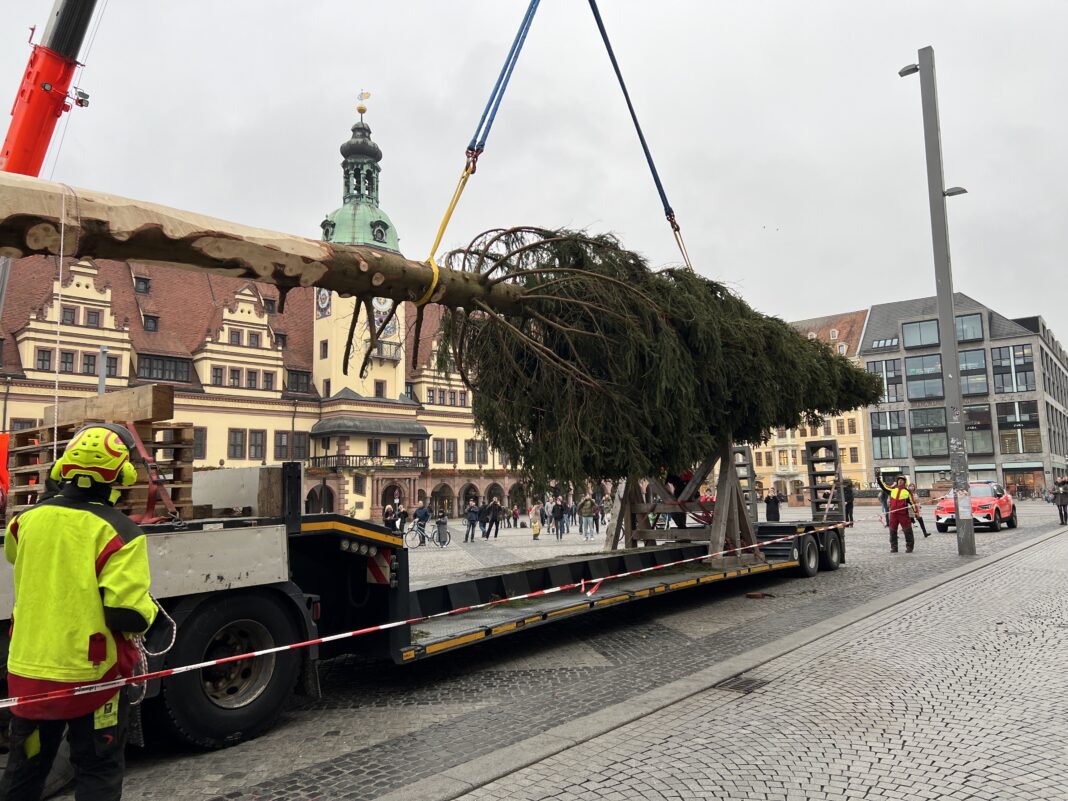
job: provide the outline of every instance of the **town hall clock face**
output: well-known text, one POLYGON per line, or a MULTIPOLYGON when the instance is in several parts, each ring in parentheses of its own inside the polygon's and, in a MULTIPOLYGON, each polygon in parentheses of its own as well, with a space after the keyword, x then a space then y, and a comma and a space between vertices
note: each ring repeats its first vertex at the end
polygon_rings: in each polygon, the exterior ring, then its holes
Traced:
POLYGON ((316 316, 322 318, 330 316, 332 311, 332 294, 330 290, 325 288, 320 288, 316 290, 315 300, 316 316))
MULTIPOLYGON (((379 328, 388 315, 393 303, 388 298, 376 297, 373 300, 375 326, 379 328)), ((382 336, 390 336, 396 333, 397 327, 396 315, 395 314, 386 327, 382 332, 382 336)))

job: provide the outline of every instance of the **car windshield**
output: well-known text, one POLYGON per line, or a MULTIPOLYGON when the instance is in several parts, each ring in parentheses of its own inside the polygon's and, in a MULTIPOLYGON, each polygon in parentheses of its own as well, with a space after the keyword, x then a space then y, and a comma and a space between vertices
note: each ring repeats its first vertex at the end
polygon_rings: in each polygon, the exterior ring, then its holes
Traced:
POLYGON ((979 498, 990 498, 995 497, 993 486, 989 484, 973 484, 971 487, 971 496, 979 498))

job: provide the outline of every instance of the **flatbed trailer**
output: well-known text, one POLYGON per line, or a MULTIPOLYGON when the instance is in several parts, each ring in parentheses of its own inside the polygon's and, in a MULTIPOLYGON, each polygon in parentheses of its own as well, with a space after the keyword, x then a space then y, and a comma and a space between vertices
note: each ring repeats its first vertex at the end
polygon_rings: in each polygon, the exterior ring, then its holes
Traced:
MULTIPOLYGON (((192 744, 214 749, 255 737, 272 726, 293 692, 318 696, 317 663, 324 658, 356 653, 404 664, 600 610, 765 572, 795 572, 812 577, 821 567, 835 570, 844 559, 844 528, 841 524, 773 523, 758 526, 761 554, 754 563, 724 568, 705 565, 709 544, 693 542, 564 557, 467 573, 446 581, 412 585, 407 551, 399 534, 376 524, 337 514, 300 514, 300 466, 283 465, 283 483, 287 497, 283 516, 198 521, 145 527, 155 596, 177 625, 176 643, 166 656, 150 659, 149 670, 170 668, 404 620, 411 624, 148 682, 143 726, 150 736, 161 728, 192 744), (573 589, 512 602, 509 598, 583 581, 590 594, 573 589), (692 562, 615 579, 609 577, 688 559, 692 562), (489 603, 491 607, 453 614, 449 612, 489 603)), ((0 610, 12 610, 11 566, 0 559, 0 610)), ((161 630, 148 645, 156 649, 170 635, 161 630)))

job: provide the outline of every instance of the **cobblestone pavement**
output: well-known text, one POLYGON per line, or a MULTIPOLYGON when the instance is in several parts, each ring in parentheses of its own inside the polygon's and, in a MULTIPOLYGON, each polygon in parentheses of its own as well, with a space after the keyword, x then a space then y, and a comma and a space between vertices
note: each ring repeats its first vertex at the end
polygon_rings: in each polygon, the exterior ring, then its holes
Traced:
MULTIPOLYGON (((153 746, 130 754, 126 796, 131 799, 302 799, 371 799, 632 697, 651 687, 690 675, 711 664, 770 642, 889 593, 962 565, 953 535, 934 535, 919 543, 916 554, 890 556, 884 531, 871 519, 860 523, 848 536, 846 566, 808 581, 766 574, 588 615, 403 667, 348 658, 325 663, 322 672, 324 697, 316 702, 296 701, 273 731, 252 742, 218 752, 204 753, 153 746), (760 589, 774 596, 758 600, 746 599, 745 592, 760 589)), ((498 563, 507 553, 521 560, 584 551, 576 533, 562 545, 529 542, 529 530, 519 529, 492 542, 413 553, 415 578, 429 578, 498 563)), ((1021 528, 977 535, 979 554, 984 556, 1052 530, 1056 517, 1047 504, 1021 504, 1021 528)))
POLYGON ((746 694, 721 688, 705 691, 462 796, 463 801, 523 801, 583 799, 746 799, 828 801, 851 799, 985 799, 1007 801, 1068 798, 1068 593, 1068 536, 1060 536, 859 622, 761 666, 743 676, 759 686, 746 694))

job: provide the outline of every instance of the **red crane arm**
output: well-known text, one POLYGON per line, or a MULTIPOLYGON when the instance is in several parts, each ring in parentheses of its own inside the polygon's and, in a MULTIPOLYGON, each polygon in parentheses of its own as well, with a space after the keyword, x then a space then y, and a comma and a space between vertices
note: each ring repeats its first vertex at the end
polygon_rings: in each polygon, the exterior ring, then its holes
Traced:
POLYGON ((68 94, 76 67, 78 53, 92 15, 96 0, 56 0, 41 44, 34 45, 12 109, 12 120, 0 154, 0 170, 34 176, 39 174, 56 126, 62 114, 70 109, 68 94))

